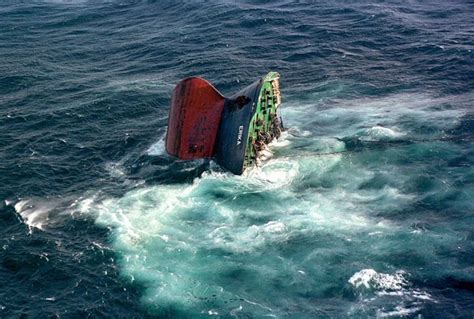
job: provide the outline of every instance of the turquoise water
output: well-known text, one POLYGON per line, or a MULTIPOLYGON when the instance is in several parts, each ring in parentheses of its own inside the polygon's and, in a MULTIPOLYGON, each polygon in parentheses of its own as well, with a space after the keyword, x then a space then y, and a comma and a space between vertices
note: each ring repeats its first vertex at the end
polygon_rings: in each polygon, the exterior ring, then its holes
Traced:
POLYGON ((227 2, 137 2, 39 1, 31 3, 6 2, 0 9, 0 45, 1 159, 0 170, 1 264, 0 317, 223 318, 470 318, 474 315, 473 158, 473 5, 466 2, 397 3, 227 2), (273 158, 242 176, 233 176, 211 161, 178 161, 164 153, 164 137, 171 91, 180 78, 191 75, 203 75, 225 94, 233 93, 270 70, 280 71, 283 102, 281 109, 286 132, 271 146, 273 158))

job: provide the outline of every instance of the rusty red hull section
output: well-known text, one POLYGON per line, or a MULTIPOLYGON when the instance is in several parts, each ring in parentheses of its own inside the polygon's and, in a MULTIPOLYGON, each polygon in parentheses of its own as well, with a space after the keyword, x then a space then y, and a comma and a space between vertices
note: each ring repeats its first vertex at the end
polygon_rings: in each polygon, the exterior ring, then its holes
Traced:
POLYGON ((224 107, 225 99, 210 83, 203 79, 198 77, 191 77, 183 80, 177 85, 173 92, 167 133, 166 142, 166 148, 167 152, 181 159, 190 160, 200 158, 211 158, 215 153, 215 144, 224 107))

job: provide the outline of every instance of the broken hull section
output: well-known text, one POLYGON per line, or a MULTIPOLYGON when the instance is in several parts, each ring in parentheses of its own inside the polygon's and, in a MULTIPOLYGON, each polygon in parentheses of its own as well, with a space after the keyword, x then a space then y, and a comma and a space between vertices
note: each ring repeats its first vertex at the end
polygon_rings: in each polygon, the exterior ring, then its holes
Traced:
POLYGON ((200 78, 195 77, 186 79, 180 82, 173 92, 166 143, 167 152, 181 159, 209 158, 214 157, 220 165, 235 174, 242 174, 247 168, 257 165, 262 158, 261 153, 272 140, 278 137, 282 129, 278 108, 280 104, 279 74, 271 71, 269 74, 228 98, 224 98, 211 84, 200 78))
POLYGON ((227 99, 222 118, 219 131, 219 136, 217 140, 216 155, 216 160, 219 164, 235 174, 242 174, 246 155, 250 123, 253 116, 262 84, 261 79, 227 99), (239 96, 244 96, 248 98, 247 103, 242 106, 238 105, 234 102, 239 96))
POLYGON ((176 86, 173 92, 166 139, 166 149, 168 153, 182 159, 190 160, 201 158, 210 158, 214 156, 215 152, 214 148, 219 129, 220 122, 226 99, 207 81, 198 77, 191 77, 183 80, 176 86))

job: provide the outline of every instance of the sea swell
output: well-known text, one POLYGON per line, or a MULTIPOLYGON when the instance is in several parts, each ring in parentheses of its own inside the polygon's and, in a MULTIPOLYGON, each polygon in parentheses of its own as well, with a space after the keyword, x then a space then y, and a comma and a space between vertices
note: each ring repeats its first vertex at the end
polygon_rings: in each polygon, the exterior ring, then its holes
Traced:
POLYGON ((419 3, 325 2, 200 2, 36 1, 32 3, 8 2, 0 9, 0 75, 0 201, 1 235, 0 263, 0 317, 214 317, 333 317, 473 317, 473 181, 473 42, 472 5, 464 1, 419 3), (272 158, 243 176, 230 175, 211 160, 179 161, 165 153, 164 143, 171 90, 179 79, 192 75, 204 76, 225 94, 231 94, 271 69, 282 73, 282 115, 286 132, 271 145, 272 158))

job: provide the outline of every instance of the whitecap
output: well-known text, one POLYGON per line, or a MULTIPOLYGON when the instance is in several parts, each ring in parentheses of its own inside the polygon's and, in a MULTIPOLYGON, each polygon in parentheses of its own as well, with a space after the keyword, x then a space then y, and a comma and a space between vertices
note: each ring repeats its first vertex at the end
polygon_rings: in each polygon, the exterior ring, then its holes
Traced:
POLYGON ((105 169, 109 172, 112 177, 121 178, 122 178, 127 175, 121 163, 117 162, 109 162, 105 164, 105 169))
POLYGON ((365 310, 369 307, 376 309, 376 316, 381 318, 406 316, 417 312, 421 309, 421 305, 426 302, 431 302, 436 303, 436 300, 427 292, 413 287, 412 283, 408 279, 409 274, 402 270, 398 270, 393 274, 381 273, 369 268, 356 272, 348 281, 358 292, 360 300, 357 306, 365 310), (383 298, 384 307, 379 308, 378 299, 383 298))
POLYGON ((165 143, 165 134, 163 134, 159 139, 148 148, 146 152, 148 155, 159 156, 166 154, 165 143))
POLYGON ((408 282, 405 278, 406 274, 403 270, 399 270, 393 275, 389 274, 379 273, 372 269, 363 269, 352 276, 348 281, 352 285, 356 288, 363 286, 368 289, 370 288, 384 290, 400 290, 407 286, 408 282))
POLYGON ((415 307, 407 308, 401 305, 396 305, 393 311, 388 311, 381 309, 377 310, 377 315, 376 313, 377 318, 399 317, 405 317, 411 314, 413 314, 419 311, 420 309, 419 307, 415 307))
POLYGON ((406 135, 406 133, 398 131, 397 128, 392 127, 392 128, 385 127, 377 125, 356 134, 360 136, 362 141, 378 141, 393 140, 398 139, 406 135))
POLYGON ((36 228, 42 230, 45 225, 48 224, 50 211, 54 209, 57 206, 51 203, 43 202, 25 199, 17 202, 14 206, 15 211, 20 215, 23 221, 30 229, 30 233, 32 232, 32 228, 36 228))

